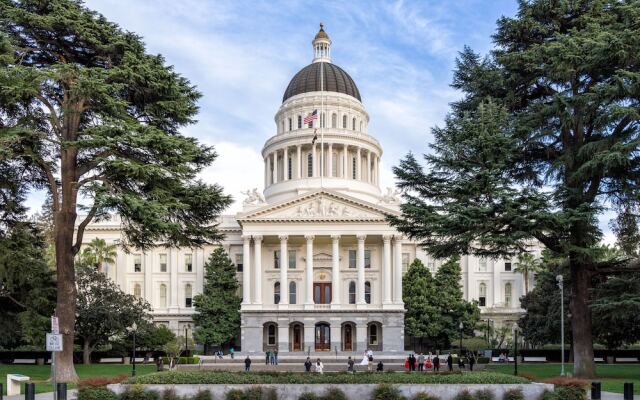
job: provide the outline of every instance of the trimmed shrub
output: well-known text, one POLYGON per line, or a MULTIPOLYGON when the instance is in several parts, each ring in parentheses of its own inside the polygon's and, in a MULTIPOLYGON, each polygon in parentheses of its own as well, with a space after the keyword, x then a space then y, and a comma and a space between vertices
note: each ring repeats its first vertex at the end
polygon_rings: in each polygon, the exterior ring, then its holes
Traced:
POLYGON ((213 400, 213 397, 210 391, 208 390, 202 390, 198 391, 193 399, 194 400, 213 400))
POLYGON ((245 390, 243 394, 243 400, 277 400, 277 394, 275 389, 271 388, 265 388, 258 386, 256 386, 245 390))
POLYGON ((180 396, 178 396, 174 388, 167 388, 162 392, 161 399, 164 400, 181 400, 180 396))
MULTIPOLYGON (((177 364, 183 364, 181 365, 188 364, 197 364, 201 361, 199 357, 176 357, 176 360, 177 364)), ((162 357, 162 360, 164 364, 168 366, 169 364, 170 359, 167 357, 162 357)))
POLYGON ((244 394, 242 390, 237 389, 233 389, 228 391, 225 395, 225 400, 243 400, 244 398, 244 394))
POLYGON ((127 387, 124 392, 121 393, 119 399, 122 400, 160 400, 158 393, 154 391, 147 391, 141 386, 134 386, 132 387, 127 387))
POLYGON ((88 386, 86 387, 81 387, 78 389, 77 400, 118 400, 118 396, 113 392, 103 386, 101 387, 88 386))
POLYGON ((463 390, 454 397, 454 400, 474 400, 474 398, 472 394, 467 390, 463 390))
POLYGON ((555 392, 557 399, 568 400, 583 400, 587 399, 586 391, 582 388, 571 386, 559 386, 561 387, 556 387, 555 392))
POLYGON ((474 396, 476 400, 495 400, 496 398, 494 392, 489 389, 483 389, 476 391, 474 396))
POLYGON ((491 359, 489 357, 479 356, 481 357, 477 357, 477 363, 480 364, 486 364, 490 363, 491 359))
POLYGON ((312 392, 306 392, 302 394, 301 394, 299 398, 299 400, 320 400, 320 397, 314 393, 312 392))
POLYGON ((321 398, 323 400, 348 400, 346 395, 345 394, 341 389, 333 387, 330 387, 321 398))
POLYGON ((423 392, 419 392, 411 399, 414 400, 440 400, 440 398, 436 396, 428 394, 429 393, 423 392))
POLYGON ((538 399, 539 400, 559 400, 555 393, 549 390, 545 390, 540 396, 538 399))
POLYGON ((507 391, 506 391, 503 397, 504 400, 525 400, 523 393, 521 389, 511 389, 507 391))
POLYGON ((381 384, 376 387, 373 392, 372 396, 372 400, 399 400, 406 399, 400 393, 399 389, 391 385, 385 384, 381 384))

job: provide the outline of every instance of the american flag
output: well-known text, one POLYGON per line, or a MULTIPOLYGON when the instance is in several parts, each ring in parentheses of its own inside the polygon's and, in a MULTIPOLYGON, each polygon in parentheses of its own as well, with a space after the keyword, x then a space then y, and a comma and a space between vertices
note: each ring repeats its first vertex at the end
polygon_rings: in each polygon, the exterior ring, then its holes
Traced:
POLYGON ((317 113, 317 109, 315 110, 304 118, 304 124, 308 124, 317 119, 318 117, 317 113))

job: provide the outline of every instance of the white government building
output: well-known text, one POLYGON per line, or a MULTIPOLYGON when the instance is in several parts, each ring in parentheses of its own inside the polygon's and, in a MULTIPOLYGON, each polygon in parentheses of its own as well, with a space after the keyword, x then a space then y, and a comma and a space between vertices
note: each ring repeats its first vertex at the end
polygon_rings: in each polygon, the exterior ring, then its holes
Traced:
MULTIPOLYGON (((385 215, 399 212, 399 199, 392 189, 381 191, 379 184, 379 161, 383 153, 381 144, 368 131, 369 117, 355 82, 346 72, 331 61, 331 41, 322 27, 313 41, 313 61, 294 76, 285 91, 282 104, 275 116, 276 134, 267 140, 263 148, 265 188, 262 195, 257 189, 247 191, 242 212, 221 217, 220 229, 226 236, 221 245, 237 265, 237 275, 242 288, 241 335, 234 344, 245 353, 262 353, 271 348, 280 352, 333 351, 353 352, 368 349, 392 353, 405 351, 404 317, 401 277, 413 259, 418 258, 434 273, 440 265, 413 242, 404 238, 387 223, 385 215), (316 109, 320 118, 307 123, 303 120, 316 109)), ((160 245, 152 250, 127 253, 119 249, 115 265, 105 266, 105 272, 127 292, 143 297, 152 305, 155 321, 181 334, 191 328, 191 316, 194 312, 192 297, 203 290, 204 263, 217 245, 200 248, 168 248, 160 245)), ((489 319, 501 324, 515 320, 522 311, 518 299, 524 292, 522 275, 513 272, 513 260, 487 260, 466 256, 461 259, 463 292, 467 300, 478 300, 485 321, 489 319)), ((89 224, 84 237, 85 245, 97 236, 115 244, 121 239, 120 219, 116 215, 111 220, 89 224)))

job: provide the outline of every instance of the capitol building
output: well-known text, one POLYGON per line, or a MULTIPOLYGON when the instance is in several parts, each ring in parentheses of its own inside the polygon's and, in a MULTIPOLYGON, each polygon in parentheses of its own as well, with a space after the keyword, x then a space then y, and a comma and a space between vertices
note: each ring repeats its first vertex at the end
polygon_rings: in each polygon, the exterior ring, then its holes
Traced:
MULTIPOLYGON (((104 272, 126 292, 145 298, 152 306, 154 320, 180 334, 192 328, 193 296, 202 291, 205 262, 216 247, 222 246, 236 265, 242 295, 240 336, 235 341, 236 350, 251 354, 276 349, 281 353, 314 351, 362 352, 368 348, 390 354, 403 352, 409 341, 405 336, 402 276, 416 257, 434 274, 441 264, 423 251, 416 242, 407 239, 387 223, 386 215, 399 213, 399 198, 392 188, 381 190, 379 168, 384 148, 369 129, 369 116, 357 85, 347 72, 332 62, 330 38, 321 26, 313 42, 313 60, 290 79, 275 117, 274 135, 266 140, 262 149, 264 164, 264 190, 248 189, 241 213, 221 216, 219 228, 226 238, 220 243, 199 248, 172 248, 161 245, 143 252, 118 250, 115 263, 104 267, 104 272)), ((518 299, 525 293, 522 275, 514 272, 515 260, 494 260, 465 256, 461 258, 462 278, 460 283, 466 299, 479 301, 483 320, 492 320, 498 325, 516 320, 522 311, 518 299)), ((94 222, 85 229, 84 244, 97 237, 116 244, 122 237, 121 222, 117 215, 106 221, 94 222)))

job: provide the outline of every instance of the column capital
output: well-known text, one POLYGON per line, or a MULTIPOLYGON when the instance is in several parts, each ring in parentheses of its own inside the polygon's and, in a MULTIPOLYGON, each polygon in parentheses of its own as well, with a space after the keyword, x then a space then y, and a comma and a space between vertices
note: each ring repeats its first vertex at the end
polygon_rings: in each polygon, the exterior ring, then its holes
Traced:
POLYGON ((395 234, 394 233, 393 238, 396 243, 401 243, 403 240, 403 236, 400 234, 395 234))
POLYGON ((282 241, 287 241, 288 239, 288 235, 284 234, 280 235, 278 235, 278 238, 282 241))
POLYGON ((255 242, 256 241, 260 241, 264 238, 263 237, 262 235, 254 235, 252 236, 255 242))
POLYGON ((331 239, 334 241, 340 240, 341 236, 342 235, 331 235, 331 239))
POLYGON ((390 241, 394 236, 395 235, 389 234, 384 234, 383 236, 382 234, 383 241, 390 241))
POLYGON ((246 242, 246 241, 250 241, 252 237, 251 235, 242 235, 242 239, 246 242))
POLYGON ((314 240, 315 236, 311 234, 308 234, 304 236, 307 241, 311 241, 314 240))
POLYGON ((360 235, 356 235, 356 238, 360 241, 364 241, 366 239, 366 235, 364 234, 358 234, 360 235))

